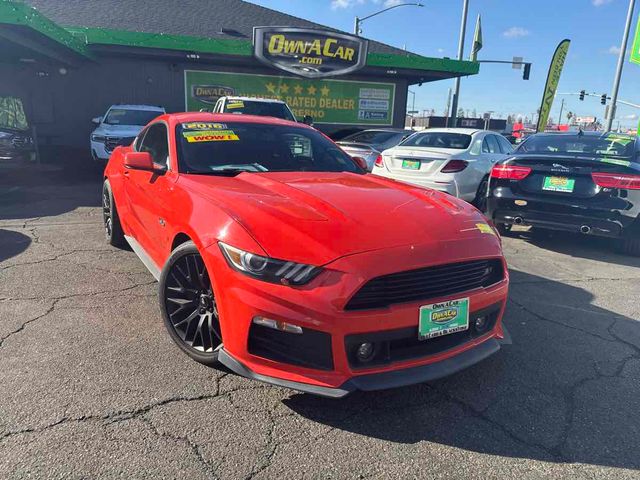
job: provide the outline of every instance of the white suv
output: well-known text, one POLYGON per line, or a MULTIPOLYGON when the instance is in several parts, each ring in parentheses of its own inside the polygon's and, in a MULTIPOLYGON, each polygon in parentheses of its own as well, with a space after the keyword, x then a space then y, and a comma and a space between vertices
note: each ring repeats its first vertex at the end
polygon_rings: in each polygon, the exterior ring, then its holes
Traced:
POLYGON ((144 105, 112 105, 103 116, 92 119, 92 122, 98 126, 91 134, 90 141, 92 158, 96 161, 107 161, 112 151, 119 145, 130 145, 135 138, 145 125, 158 116, 166 113, 164 107, 144 105))
MULTIPOLYGON (((212 111, 214 113, 221 113, 244 114, 274 117, 296 122, 295 116, 289 107, 284 101, 275 99, 245 97, 237 96, 225 96, 218 99, 212 111)), ((313 123, 311 117, 305 116, 303 122, 309 124, 313 123)))

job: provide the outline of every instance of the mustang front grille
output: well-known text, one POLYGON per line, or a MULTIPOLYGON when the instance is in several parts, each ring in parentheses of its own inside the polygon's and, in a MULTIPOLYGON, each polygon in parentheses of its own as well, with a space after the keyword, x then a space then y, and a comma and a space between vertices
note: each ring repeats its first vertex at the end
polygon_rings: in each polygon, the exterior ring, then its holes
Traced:
POLYGON ((393 304, 438 298, 492 285, 501 281, 504 277, 503 265, 500 259, 490 259, 443 265, 407 271, 376 277, 365 284, 346 304, 345 310, 360 310, 386 307, 393 304))

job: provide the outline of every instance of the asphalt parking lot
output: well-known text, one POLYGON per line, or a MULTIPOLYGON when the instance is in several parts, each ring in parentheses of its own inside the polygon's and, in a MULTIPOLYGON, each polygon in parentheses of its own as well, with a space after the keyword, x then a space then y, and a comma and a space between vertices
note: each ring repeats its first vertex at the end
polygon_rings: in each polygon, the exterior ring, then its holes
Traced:
POLYGON ((192 362, 172 344, 162 325, 156 298, 156 282, 132 252, 113 249, 104 242, 101 220, 99 171, 68 164, 64 169, 49 166, 22 168, 0 165, 0 478, 414 478, 640 478, 640 259, 613 254, 601 240, 566 235, 537 238, 524 230, 503 241, 513 280, 505 319, 514 343, 479 365, 441 381, 384 392, 355 394, 343 400, 328 400, 254 382, 192 362))

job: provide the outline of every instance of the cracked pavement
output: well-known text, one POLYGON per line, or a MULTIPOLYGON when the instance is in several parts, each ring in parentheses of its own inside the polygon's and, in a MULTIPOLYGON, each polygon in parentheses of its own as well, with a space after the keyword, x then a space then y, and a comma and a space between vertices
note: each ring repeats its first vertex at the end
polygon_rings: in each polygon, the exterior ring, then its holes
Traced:
POLYGON ((45 166, 32 173, 0 166, 0 478, 395 478, 640 478, 640 259, 613 254, 603 240, 565 235, 538 238, 523 230, 504 240, 512 283, 505 321, 514 343, 480 364, 451 377, 434 382, 388 391, 352 395, 342 400, 322 399, 251 381, 192 362, 172 344, 161 323, 154 280, 132 252, 114 249, 104 242, 101 222, 99 173, 70 163, 63 169, 45 166))

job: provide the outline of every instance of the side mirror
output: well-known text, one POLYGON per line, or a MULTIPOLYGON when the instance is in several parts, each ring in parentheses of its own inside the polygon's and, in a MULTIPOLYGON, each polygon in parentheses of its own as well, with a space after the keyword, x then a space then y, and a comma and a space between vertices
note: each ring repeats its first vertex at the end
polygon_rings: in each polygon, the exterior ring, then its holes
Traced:
POLYGON ((136 152, 130 151, 125 154, 124 164, 126 168, 139 170, 143 170, 152 171, 155 169, 152 157, 149 152, 136 152))
POLYGON ((355 156, 351 158, 353 159, 353 161, 362 169, 365 171, 367 171, 369 170, 368 165, 365 159, 361 157, 355 156))
POLYGON ((314 121, 312 116, 308 115, 304 115, 302 122, 303 123, 307 125, 312 126, 314 121))
POLYGON ((97 116, 99 117, 96 117, 91 120, 93 124, 99 125, 102 122, 103 118, 102 116, 97 116))

